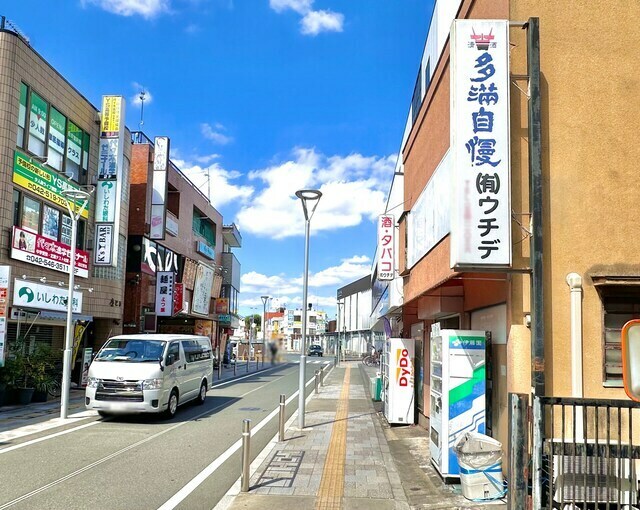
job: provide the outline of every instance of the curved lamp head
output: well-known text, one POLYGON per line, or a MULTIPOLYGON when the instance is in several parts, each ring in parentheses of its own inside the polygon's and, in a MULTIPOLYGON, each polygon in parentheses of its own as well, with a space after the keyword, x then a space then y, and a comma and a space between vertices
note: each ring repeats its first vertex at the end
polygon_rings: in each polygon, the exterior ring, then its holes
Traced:
POLYGON ((322 194, 319 190, 311 189, 303 189, 295 192, 295 194, 302 202, 303 209, 306 221, 309 221, 313 214, 318 204, 322 194), (315 202, 309 215, 307 206, 307 202, 315 202))
POLYGON ((269 296, 261 296, 262 302, 263 302, 263 306, 266 306, 267 302, 270 298, 269 296))

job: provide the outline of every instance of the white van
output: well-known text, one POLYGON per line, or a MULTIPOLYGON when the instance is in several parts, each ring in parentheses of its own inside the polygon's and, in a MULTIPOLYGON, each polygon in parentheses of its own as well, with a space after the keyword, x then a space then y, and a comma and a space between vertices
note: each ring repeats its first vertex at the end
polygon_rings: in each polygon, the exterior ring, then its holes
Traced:
POLYGON ((128 413, 164 413, 169 417, 174 416, 179 405, 195 399, 198 404, 204 404, 207 391, 213 380, 213 361, 211 343, 209 337, 190 335, 156 334, 143 335, 119 335, 109 339, 97 354, 89 368, 85 399, 86 408, 96 410, 102 415, 128 413))

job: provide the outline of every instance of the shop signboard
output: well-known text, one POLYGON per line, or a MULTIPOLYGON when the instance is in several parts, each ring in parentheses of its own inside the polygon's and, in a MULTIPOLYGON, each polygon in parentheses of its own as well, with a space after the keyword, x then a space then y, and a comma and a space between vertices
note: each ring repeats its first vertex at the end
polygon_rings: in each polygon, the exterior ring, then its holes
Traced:
POLYGON ((47 116, 48 104, 37 94, 32 92, 31 97, 31 108, 29 134, 35 137, 39 140, 43 142, 45 141, 45 137, 47 121, 47 116))
MULTIPOLYGON (((11 250, 11 258, 53 270, 69 274, 70 272, 70 247, 65 244, 22 229, 14 225, 13 230, 11 250)), ((82 250, 76 250, 75 263, 75 275, 85 278, 88 278, 89 257, 89 253, 82 250)))
POLYGON ((141 270, 148 274, 154 275, 158 271, 170 271, 177 273, 179 269, 179 256, 175 253, 163 246, 159 245, 145 237, 143 240, 143 257, 141 266, 141 270))
POLYGON ((101 138, 119 138, 121 129, 121 122, 124 116, 123 111, 123 100, 122 96, 103 96, 102 101, 101 124, 101 138))
POLYGON ((179 230, 179 224, 178 222, 172 214, 168 213, 167 212, 166 221, 166 232, 173 236, 178 236, 179 230))
MULTIPOLYGON (((26 155, 16 149, 14 156, 14 162, 13 181, 14 183, 48 201, 66 210, 67 206, 67 201, 62 194, 63 191, 70 190, 80 190, 79 186, 54 171, 50 170, 36 162, 26 155)), ((88 218, 89 203, 80 216, 84 218, 88 218)), ((82 206, 84 200, 80 199, 74 202, 78 207, 82 206)))
POLYGON ((0 367, 4 367, 7 324, 8 298, 9 285, 11 268, 10 266, 0 266, 0 367))
POLYGON ((389 280, 393 280, 395 275, 395 220, 394 215, 385 214, 378 216, 378 245, 377 243, 378 280, 384 281, 389 280))
POLYGON ((196 273, 198 265, 197 261, 189 258, 185 258, 183 270, 182 281, 185 285, 185 289, 190 289, 191 291, 194 287, 196 273))
MULTIPOLYGON (((64 288, 44 285, 26 280, 19 279, 15 279, 13 293, 13 306, 20 308, 60 311, 67 311, 68 290, 64 288)), ((82 309, 82 292, 74 291, 73 296, 72 309, 73 313, 81 313, 82 309)))
POLYGON ((193 314, 204 315, 208 315, 209 313, 211 298, 211 292, 214 274, 214 269, 200 262, 197 267, 194 287, 191 310, 193 314))
POLYGON ((196 252, 212 260, 216 259, 215 258, 215 250, 207 244, 201 241, 196 241, 196 252))
POLYGON ((104 223, 105 224, 96 224, 95 231, 95 238, 94 265, 100 265, 107 266, 111 265, 113 252, 112 248, 114 235, 113 230, 113 225, 104 223))
POLYGON ((97 190, 95 216, 95 221, 103 223, 111 223, 115 222, 116 199, 117 189, 117 181, 113 180, 101 180, 103 181, 98 181, 97 190))
POLYGON ((93 264, 116 267, 118 263, 118 247, 120 240, 120 221, 123 189, 128 187, 128 176, 123 174, 125 137, 124 127, 125 103, 122 96, 102 96, 102 102, 98 167, 97 198, 98 202, 95 213, 96 229, 101 235, 96 234, 94 250, 96 254, 93 264))
POLYGON ((115 180, 117 177, 118 165, 119 143, 119 139, 101 139, 99 149, 98 174, 99 180, 115 180))
POLYGON ((185 299, 184 290, 184 283, 174 283, 173 304, 173 315, 176 315, 184 311, 184 297, 185 299))
POLYGON ((161 240, 165 238, 166 213, 167 178, 169 161, 169 151, 170 143, 168 137, 155 137, 154 142, 154 156, 153 167, 152 190, 151 215, 150 238, 161 240))
POLYGON ((221 314, 228 314, 229 312, 229 299, 227 298, 217 298, 215 301, 215 313, 220 315, 221 314))
POLYGON ((231 321, 231 315, 227 314, 219 314, 218 317, 218 322, 220 323, 229 324, 231 321))
POLYGON ((156 316, 161 316, 168 317, 173 315, 174 301, 174 286, 175 274, 171 271, 158 271, 156 274, 156 293, 155 310, 156 316))
POLYGON ((451 238, 451 267, 470 266, 511 266, 510 147, 510 127, 509 23, 505 20, 469 20, 454 20, 451 31, 451 151, 453 160, 451 238))
POLYGON ((73 122, 69 121, 67 131, 67 157, 78 165, 81 163, 81 158, 83 141, 82 136, 82 129, 75 125, 73 122))
POLYGON ((89 367, 91 363, 93 355, 93 348, 85 348, 83 354, 83 369, 82 374, 81 385, 83 388, 87 386, 88 378, 89 367))

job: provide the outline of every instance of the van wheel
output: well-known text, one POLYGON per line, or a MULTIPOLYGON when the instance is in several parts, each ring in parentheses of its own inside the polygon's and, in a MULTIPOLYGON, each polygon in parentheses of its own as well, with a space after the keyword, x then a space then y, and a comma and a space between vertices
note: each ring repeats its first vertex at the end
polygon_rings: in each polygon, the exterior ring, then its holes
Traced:
POLYGON ((177 412, 178 402, 178 393, 176 389, 173 389, 171 392, 168 403, 166 411, 164 413, 166 418, 173 418, 177 412))
POLYGON ((204 380, 201 384, 199 394, 197 399, 196 400, 196 404, 198 405, 202 405, 205 403, 207 390, 207 384, 204 380))

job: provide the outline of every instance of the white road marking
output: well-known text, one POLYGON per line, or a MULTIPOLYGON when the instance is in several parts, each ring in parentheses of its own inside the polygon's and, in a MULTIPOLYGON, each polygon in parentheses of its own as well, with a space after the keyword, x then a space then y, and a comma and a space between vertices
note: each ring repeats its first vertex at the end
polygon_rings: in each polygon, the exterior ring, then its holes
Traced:
MULTIPOLYGON (((237 441, 196 476, 171 498, 161 506, 158 510, 172 510, 185 499, 201 484, 219 468, 241 447, 242 439, 238 439, 237 441)), ((258 432, 279 413, 279 405, 256 426, 251 429, 252 436, 258 432)), ((298 390, 285 401, 286 406, 298 396, 300 390, 298 390)), ((311 386, 315 379, 311 379, 306 383, 305 387, 311 386)))
MULTIPOLYGON (((205 415, 233 404, 225 403, 203 412, 189 420, 176 424, 171 427, 137 442, 94 462, 50 483, 21 496, 0 506, 0 510, 3 510, 43 492, 80 474, 106 462, 126 452, 191 422, 196 420, 205 415)), ((55 434, 17 445, 0 451, 2 453, 19 448, 76 430, 101 423, 98 421, 91 423, 55 434)), ((264 425, 266 420, 270 419, 279 411, 279 407, 260 423, 253 431, 258 432, 264 425)), ((241 398, 278 380, 279 378, 268 382, 258 388, 249 391, 239 397, 241 398)), ((288 404, 298 392, 287 400, 288 404)), ((185 498, 193 489, 184 495, 185 498)), ((280 378, 284 377, 289 374, 284 374, 280 378)), ((193 487, 197 487, 201 482, 193 487)), ((237 443, 241 443, 240 439, 237 443)))
MULTIPOLYGON (((63 420, 59 418, 55 418, 35 425, 29 425, 1 433, 0 434, 0 443, 17 439, 26 436, 31 435, 51 429, 70 424, 73 420, 78 421, 85 418, 97 416, 97 411, 83 411, 69 416, 68 420, 63 420)), ((0 454, 5 453, 23 447, 83 429, 87 427, 102 423, 102 421, 95 421, 90 423, 45 436, 10 447, 0 449, 0 454)), ((211 386, 209 391, 255 375, 259 373, 268 371, 276 367, 271 367, 266 369, 233 379, 211 386)))

